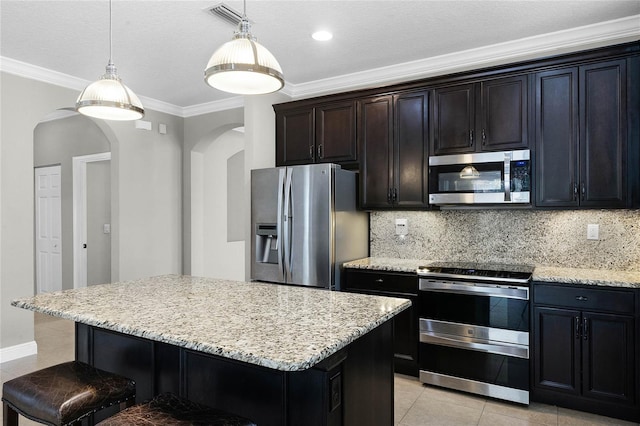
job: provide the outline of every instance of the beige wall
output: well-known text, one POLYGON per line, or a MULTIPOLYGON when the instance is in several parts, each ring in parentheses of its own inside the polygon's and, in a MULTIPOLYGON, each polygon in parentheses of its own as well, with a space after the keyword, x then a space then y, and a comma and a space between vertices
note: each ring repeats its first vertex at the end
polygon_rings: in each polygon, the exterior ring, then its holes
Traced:
MULTIPOLYGON (((144 120, 153 122, 153 131, 137 130, 132 122, 113 122, 95 121, 112 145, 112 244, 112 280, 121 280, 182 271, 182 176, 181 169, 184 122, 182 118, 159 112, 148 110, 144 120), (165 136, 158 133, 158 123, 166 123, 168 132, 165 136)), ((1 241, 0 250, 0 350, 33 342, 33 314, 10 306, 11 299, 31 295, 34 291, 33 178, 34 156, 34 130, 41 119, 54 110, 73 106, 78 93, 71 90, 1 72, 1 78, 0 200, 1 241)))

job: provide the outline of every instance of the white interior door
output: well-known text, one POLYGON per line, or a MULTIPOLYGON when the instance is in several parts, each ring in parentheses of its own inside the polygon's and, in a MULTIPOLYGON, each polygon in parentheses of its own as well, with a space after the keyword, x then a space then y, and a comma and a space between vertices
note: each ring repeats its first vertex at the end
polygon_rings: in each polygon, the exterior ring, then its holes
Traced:
POLYGON ((35 223, 36 245, 36 285, 37 293, 57 291, 62 289, 62 264, 61 211, 61 166, 40 167, 35 169, 35 223))

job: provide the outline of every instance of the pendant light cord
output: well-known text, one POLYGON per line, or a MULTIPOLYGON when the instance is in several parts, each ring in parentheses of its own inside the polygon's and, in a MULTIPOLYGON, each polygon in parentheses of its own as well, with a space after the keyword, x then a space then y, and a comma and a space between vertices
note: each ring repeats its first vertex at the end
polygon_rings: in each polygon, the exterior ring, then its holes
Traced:
POLYGON ((113 65, 112 56, 112 0, 109 0, 109 63, 113 65))

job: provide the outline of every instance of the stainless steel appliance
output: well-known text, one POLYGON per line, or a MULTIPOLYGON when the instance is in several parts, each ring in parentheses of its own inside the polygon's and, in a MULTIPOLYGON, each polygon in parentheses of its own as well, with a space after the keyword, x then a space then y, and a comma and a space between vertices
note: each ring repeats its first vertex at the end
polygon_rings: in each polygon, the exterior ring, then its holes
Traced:
POLYGON ((529 287, 533 268, 526 266, 441 264, 418 268, 419 282, 420 331, 419 358, 420 370, 419 377, 421 382, 512 401, 525 404, 529 403, 529 287))
POLYGON ((530 150, 519 150, 517 151, 505 151, 436 156, 429 157, 429 203, 434 205, 497 204, 526 204, 531 202, 531 181, 530 150))
POLYGON ((356 210, 356 172, 342 170, 339 165, 328 164, 297 166, 252 170, 251 175, 252 206, 251 215, 253 234, 251 252, 251 280, 339 289, 341 264, 345 262, 368 256, 368 213, 356 210))

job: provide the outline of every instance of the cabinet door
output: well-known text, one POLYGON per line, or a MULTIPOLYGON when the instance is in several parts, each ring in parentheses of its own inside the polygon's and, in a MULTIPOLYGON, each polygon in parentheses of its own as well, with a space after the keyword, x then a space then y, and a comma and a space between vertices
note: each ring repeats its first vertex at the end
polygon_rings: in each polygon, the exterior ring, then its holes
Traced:
POLYGON ((581 163, 580 202, 583 207, 624 207, 626 203, 626 151, 627 147, 626 132, 626 64, 624 59, 580 67, 580 157, 581 163))
POLYGON ((313 108, 307 108, 307 109, 284 111, 276 113, 276 166, 292 165, 313 163, 315 155, 314 142, 314 119, 313 108))
POLYGON ((537 73, 535 77, 536 105, 535 117, 536 163, 536 206, 543 207, 576 206, 578 205, 578 92, 578 72, 577 67, 559 70, 537 73))
POLYGON ((364 209, 387 208, 391 206, 391 187, 390 182, 393 165, 393 144, 392 140, 393 100, 392 95, 379 97, 363 99, 358 102, 358 145, 361 153, 360 164, 360 207, 364 209))
POLYGON ((353 162, 357 161, 356 148, 355 115, 355 106, 353 100, 348 102, 326 105, 322 105, 315 108, 315 138, 316 162, 327 163, 338 163, 353 162))
POLYGON ((583 396, 619 403, 633 404, 635 394, 634 390, 635 384, 634 379, 637 373, 637 368, 634 355, 635 347, 634 318, 630 316, 608 314, 588 313, 584 312, 583 317, 583 379, 582 390, 583 396))
POLYGON ((480 82, 482 96, 481 98, 480 121, 477 131, 477 137, 482 146, 481 150, 493 150, 524 149, 528 147, 528 75, 504 78, 480 82))
POLYGON ((428 192, 427 188, 428 162, 428 92, 409 93, 396 96, 394 102, 394 157, 395 163, 393 169, 394 204, 398 207, 428 207, 428 192))
POLYGON ((534 388, 559 391, 564 393, 576 395, 580 395, 580 367, 581 337, 580 332, 581 322, 580 311, 550 308, 534 307, 534 388))
POLYGON ((439 155, 474 151, 475 136, 474 132, 475 102, 474 84, 464 84, 440 88, 434 91, 434 137, 432 149, 433 155, 439 155))

